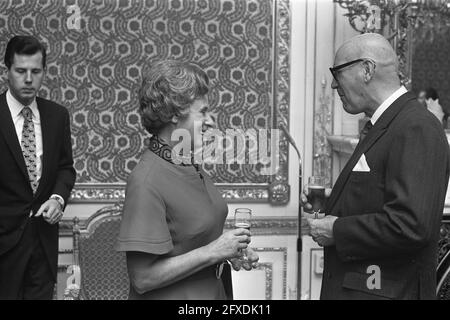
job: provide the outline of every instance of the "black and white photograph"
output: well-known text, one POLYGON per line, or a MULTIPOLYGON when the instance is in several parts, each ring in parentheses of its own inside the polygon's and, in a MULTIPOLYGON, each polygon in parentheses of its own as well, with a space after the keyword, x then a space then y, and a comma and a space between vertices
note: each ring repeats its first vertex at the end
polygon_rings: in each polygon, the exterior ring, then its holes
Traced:
POLYGON ((0 0, 0 300, 143 300, 172 301, 166 317, 211 318, 242 316, 275 317, 284 300, 291 308, 306 303, 298 300, 450 300, 450 119, 450 0, 0 0))

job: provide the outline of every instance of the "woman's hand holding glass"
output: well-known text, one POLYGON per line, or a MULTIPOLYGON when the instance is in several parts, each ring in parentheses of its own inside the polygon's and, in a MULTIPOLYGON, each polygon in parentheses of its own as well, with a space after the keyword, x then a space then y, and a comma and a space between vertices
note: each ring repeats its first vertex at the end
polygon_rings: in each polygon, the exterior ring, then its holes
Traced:
POLYGON ((246 257, 247 257, 245 261, 241 258, 233 258, 228 261, 230 261, 232 266, 235 271, 239 271, 242 268, 248 271, 258 267, 258 262, 259 258, 258 254, 251 248, 249 247, 245 250, 247 250, 246 257))
POLYGON ((224 233, 219 238, 208 245, 215 264, 216 263, 225 260, 229 260, 234 270, 239 271, 242 267, 246 270, 250 270, 257 267, 259 258, 258 254, 251 249, 248 245, 251 240, 250 228, 251 210, 244 208, 236 209, 234 223, 235 229, 224 233))
POLYGON ((222 234, 219 238, 207 245, 214 263, 220 262, 226 259, 239 258, 243 256, 242 250, 247 249, 249 242, 250 244, 251 238, 250 231, 244 228, 230 230, 222 234))
MULTIPOLYGON (((246 270, 250 270, 257 267, 257 261, 259 260, 259 256, 250 248, 242 249, 242 257, 238 259, 231 259, 230 261, 235 271, 239 271, 242 267, 246 270)), ((235 210, 234 221, 234 227, 238 229, 239 228, 244 228, 250 231, 251 225, 251 221, 252 213, 251 209, 247 208, 238 208, 235 210)))

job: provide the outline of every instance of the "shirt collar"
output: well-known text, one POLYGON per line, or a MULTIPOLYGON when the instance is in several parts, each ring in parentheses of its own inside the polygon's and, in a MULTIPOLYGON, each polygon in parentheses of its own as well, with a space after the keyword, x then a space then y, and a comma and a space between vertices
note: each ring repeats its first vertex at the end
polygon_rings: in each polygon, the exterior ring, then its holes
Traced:
POLYGON ((407 92, 407 89, 403 86, 401 86, 401 87, 388 97, 376 110, 372 116, 370 120, 373 126, 376 122, 386 110, 391 105, 401 96, 407 92))
MULTIPOLYGON (((6 98, 12 117, 14 118, 20 115, 21 112, 24 107, 11 93, 9 89, 6 94, 6 98)), ((35 119, 39 119, 40 118, 37 105, 36 99, 35 98, 29 106, 35 119)))

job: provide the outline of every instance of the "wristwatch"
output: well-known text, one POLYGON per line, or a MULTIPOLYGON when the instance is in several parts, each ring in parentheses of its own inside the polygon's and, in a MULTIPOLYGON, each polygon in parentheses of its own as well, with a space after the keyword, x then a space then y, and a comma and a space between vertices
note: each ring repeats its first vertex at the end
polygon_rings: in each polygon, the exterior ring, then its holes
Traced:
POLYGON ((63 210, 64 206, 64 202, 62 198, 60 196, 56 195, 52 195, 51 194, 50 199, 54 199, 55 200, 59 203, 60 207, 60 210, 63 210))

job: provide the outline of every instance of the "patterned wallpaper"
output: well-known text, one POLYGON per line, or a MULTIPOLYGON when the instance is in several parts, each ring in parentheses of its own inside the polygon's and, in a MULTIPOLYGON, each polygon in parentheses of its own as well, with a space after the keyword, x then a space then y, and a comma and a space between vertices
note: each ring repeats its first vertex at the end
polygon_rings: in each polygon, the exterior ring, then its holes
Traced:
POLYGON ((449 57, 450 47, 450 34, 443 34, 445 35, 436 36, 432 42, 426 41, 419 43, 415 43, 412 61, 412 86, 414 91, 418 93, 422 89, 429 87, 433 87, 438 91, 440 104, 447 113, 450 113, 450 61, 449 57))
MULTIPOLYGON (((273 0, 77 0, 0 0, 0 52, 4 52, 7 42, 12 35, 33 34, 46 44, 48 49, 47 76, 40 93, 42 97, 51 99, 67 107, 71 113, 74 160, 77 173, 77 183, 88 184, 120 184, 125 182, 129 173, 135 166, 148 138, 141 126, 137 112, 137 91, 140 85, 141 70, 145 70, 152 61, 171 58, 196 62, 206 70, 213 84, 209 98, 213 114, 220 129, 231 128, 268 128, 272 125, 273 90, 273 0), (71 15, 66 8, 76 3, 80 8, 81 18, 79 29, 69 29, 67 22, 71 15)), ((260 166, 231 166, 205 167, 218 183, 267 183, 268 176, 259 175, 260 166)), ((6 90, 4 70, 2 68, 0 90, 6 90)))

